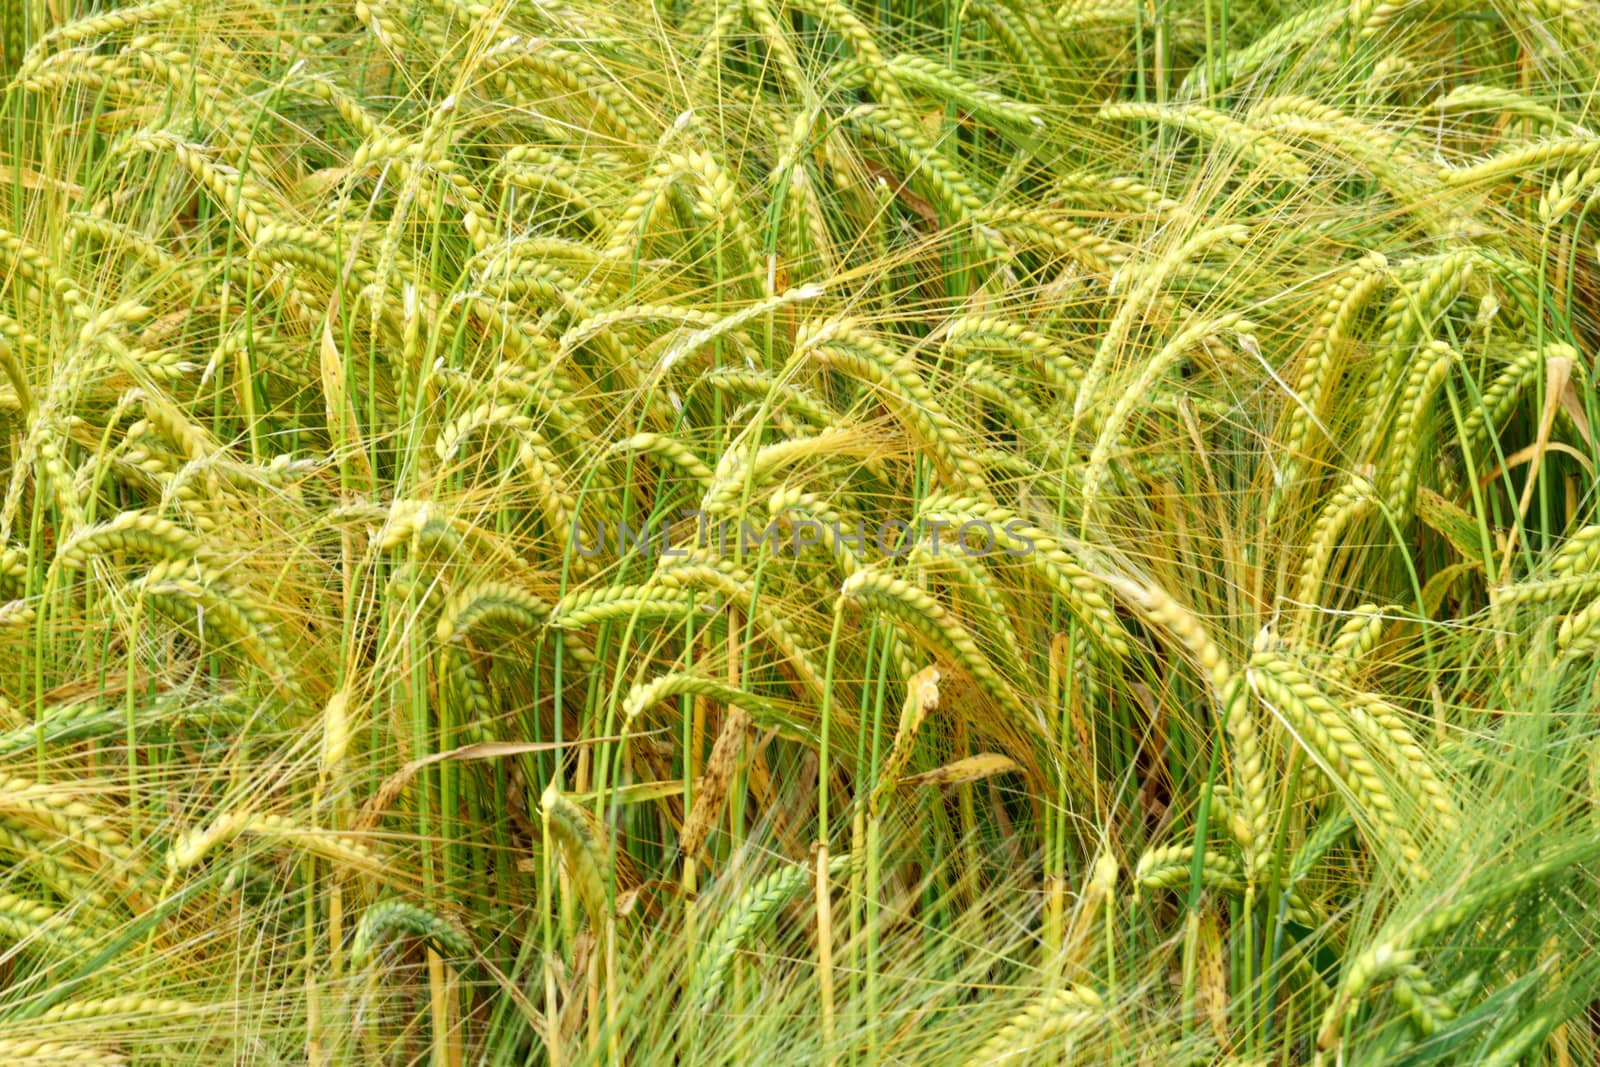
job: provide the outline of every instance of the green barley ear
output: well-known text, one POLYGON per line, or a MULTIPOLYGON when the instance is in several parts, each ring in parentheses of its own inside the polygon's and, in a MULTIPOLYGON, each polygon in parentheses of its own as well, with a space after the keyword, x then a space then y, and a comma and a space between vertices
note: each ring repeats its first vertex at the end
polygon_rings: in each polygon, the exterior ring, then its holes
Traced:
MULTIPOLYGON (((637 616, 641 618, 682 618, 706 607, 703 596, 697 601, 692 591, 664 587, 654 579, 637 585, 599 586, 576 590, 557 601, 551 610, 548 625, 571 635, 578 631, 595 627, 610 620, 637 616)), ((585 646, 575 646, 575 656, 587 655, 592 662, 593 656, 585 646)))
POLYGON ((125 995, 105 998, 73 1000, 52 1007, 29 1022, 43 1027, 59 1024, 96 1029, 125 1028, 132 1029, 146 1027, 156 1020, 174 1021, 194 1018, 215 1010, 207 1005, 189 1001, 156 998, 137 995, 125 995))
POLYGON ((1134 381, 1124 389, 1101 420, 1099 434, 1091 450, 1083 482, 1084 510, 1091 513, 1098 504, 1112 451, 1118 446, 1124 428, 1136 409, 1147 402, 1147 396, 1161 378, 1192 349, 1211 337, 1229 330, 1237 330, 1242 334, 1251 330, 1241 313, 1230 313, 1213 320, 1204 320, 1187 325, 1144 363, 1134 381))
POLYGON ((812 283, 789 288, 778 294, 752 302, 734 312, 714 318, 711 322, 689 334, 664 352, 656 366, 659 373, 671 368, 691 354, 700 351, 720 338, 740 335, 752 324, 779 311, 801 304, 817 301, 827 294, 825 285, 812 283))
POLYGON ((1325 812, 1318 820, 1295 853, 1289 876, 1291 883, 1297 882, 1312 870, 1334 846, 1355 829, 1355 822, 1348 812, 1325 812))
POLYGON ((1312 529, 1295 590, 1295 604, 1298 635, 1306 635, 1306 627, 1314 625, 1313 613, 1321 604, 1322 585, 1341 539, 1352 525, 1371 514, 1377 504, 1375 487, 1367 477, 1357 473, 1348 476, 1340 489, 1328 497, 1312 529))
POLYGON ((1097 345, 1093 360, 1085 372, 1074 399, 1074 416, 1080 416, 1106 402, 1101 387, 1118 359, 1127 357, 1124 349, 1138 320, 1171 277, 1193 259, 1219 245, 1243 244, 1250 232, 1243 224, 1227 223, 1204 227, 1174 246, 1167 254, 1152 262, 1129 270, 1135 279, 1126 296, 1119 301, 1116 311, 1097 345))
POLYGON ((1303 53, 1304 43, 1328 34, 1343 25, 1349 17, 1350 5, 1346 0, 1322 0, 1283 17, 1240 49, 1229 49, 1217 67, 1219 76, 1215 87, 1206 83, 1210 65, 1197 65, 1185 79, 1179 90, 1179 98, 1192 99, 1203 89, 1216 92, 1245 79, 1265 67, 1303 53))
MULTIPOLYGON (((764 924, 772 919, 814 876, 814 865, 787 865, 755 882, 730 908, 707 937, 694 966, 694 987, 691 995, 696 1011, 713 1011, 720 997, 737 954, 764 924)), ((830 878, 838 878, 848 873, 856 861, 851 853, 830 856, 827 867, 830 878)))
MULTIPOLYGON (((1041 109, 1034 105, 1013 99, 992 91, 941 64, 918 55, 900 54, 889 60, 888 67, 894 79, 901 87, 952 101, 969 112, 989 121, 1018 128, 1026 133, 1031 133, 1044 125, 1041 109)), ((866 76, 857 68, 848 73, 866 82, 866 76)))
POLYGON ((1550 559, 1550 573, 1560 577, 1580 577, 1600 571, 1600 524, 1575 529, 1550 559))
POLYGON ((68 1042, 60 1042, 44 1038, 0 1036, 0 1054, 7 1062, 40 1067, 128 1067, 128 1062, 121 1054, 104 1049, 68 1042))
POLYGON ((819 429, 842 421, 842 415, 830 407, 824 399, 805 387, 779 378, 770 372, 745 370, 735 367, 724 367, 707 372, 699 381, 709 388, 770 400, 775 410, 804 420, 819 429))
POLYGON ((1439 829, 1446 837, 1458 833, 1461 825, 1461 812, 1453 792, 1446 784, 1439 770, 1436 757, 1424 748, 1415 731, 1398 708, 1370 693, 1358 691, 1343 695, 1348 719, 1366 738, 1375 751, 1380 751, 1407 776, 1413 779, 1424 803, 1431 808, 1439 829))
POLYGON ((1572 132, 1573 122, 1555 109, 1520 91, 1499 86, 1480 84, 1462 84, 1436 99, 1432 105, 1433 109, 1447 114, 1480 111, 1508 114, 1532 120, 1543 133, 1567 134, 1572 132))
POLYGON ((291 669, 287 646, 279 632, 277 621, 264 609, 238 594, 216 575, 197 574, 193 561, 167 561, 156 564, 143 576, 129 583, 129 589, 180 625, 192 629, 203 639, 209 639, 208 630, 225 638, 222 648, 233 643, 276 684, 293 691, 299 684, 298 675, 291 669))
POLYGON ((24 951, 47 958, 59 957, 68 959, 91 950, 92 940, 88 934, 77 927, 60 908, 3 891, 0 895, 0 936, 24 951))
POLYGON ((192 561, 198 569, 214 571, 217 566, 216 557, 208 551, 206 542, 202 537, 158 516, 137 512, 123 512, 108 522, 80 531, 58 550, 57 564, 68 569, 82 569, 88 560, 112 553, 133 553, 149 556, 152 560, 181 564, 192 561))
MULTIPOLYGON (((1134 871, 1134 882, 1141 890, 1178 890, 1187 889, 1194 865, 1194 845, 1172 845, 1152 850, 1141 857, 1134 871)), ((1201 857, 1201 883, 1204 887, 1232 894, 1245 894, 1247 887, 1246 872, 1238 862, 1220 853, 1205 849, 1201 857)), ((1321 925, 1322 919, 1298 891, 1290 887, 1287 892, 1287 916, 1294 922, 1313 929, 1321 925)))
POLYGON ((1399 407, 1387 447, 1391 450, 1391 457, 1382 486, 1385 506, 1393 515, 1409 515, 1412 511, 1417 489, 1417 481, 1429 408, 1450 370, 1461 361, 1461 355, 1443 342, 1431 342, 1412 357, 1414 362, 1399 399, 1399 407))
POLYGON ((1062 343, 1025 325, 990 315, 970 314, 951 321, 943 332, 943 344, 947 351, 964 356, 977 352, 1004 352, 1031 364, 1040 377, 1059 391, 1064 401, 1074 396, 1084 373, 1062 343))
POLYGON ((448 959, 460 961, 473 958, 473 949, 469 938, 452 923, 426 908, 400 900, 386 900, 370 906, 363 914, 356 928, 351 944, 351 960, 357 967, 368 963, 381 942, 404 936, 423 942, 448 959))
POLYGON ((992 537, 1000 550, 1020 557, 1020 564, 1038 572, 1064 600, 1109 652, 1118 657, 1128 654, 1129 646, 1123 628, 1102 588, 1103 582, 1065 549, 1063 542, 1003 506, 976 498, 934 493, 923 501, 921 515, 927 521, 944 520, 957 528, 973 520, 983 525, 985 534, 992 537))
POLYGON ((1512 872, 1498 871, 1481 879, 1488 884, 1475 888, 1409 922, 1396 918, 1377 942, 1351 959, 1345 967, 1337 994, 1324 1013, 1317 1046, 1325 1052, 1337 1047, 1344 1024, 1353 1018, 1369 988, 1395 975, 1413 973, 1416 959, 1429 943, 1488 911, 1504 906, 1523 894, 1540 891, 1548 883, 1589 862, 1600 852, 1600 842, 1589 841, 1562 848, 1512 872))
POLYGON ((1584 366, 1574 349, 1564 343, 1544 346, 1529 346, 1512 352, 1504 361, 1499 372, 1480 392, 1479 403, 1465 413, 1459 435, 1462 445, 1482 454, 1486 437, 1500 430, 1513 413, 1526 390, 1540 378, 1549 360, 1565 358, 1572 360, 1575 369, 1584 366))
POLYGON ((1380 606, 1368 603, 1355 607, 1337 631, 1329 647, 1330 667, 1348 675, 1355 672, 1376 647, 1386 626, 1396 618, 1403 618, 1406 609, 1400 605, 1380 606))
POLYGON ((170 880, 203 864, 215 850, 245 837, 261 840, 269 845, 287 847, 330 861, 341 878, 356 873, 382 881, 393 876, 381 854, 352 835, 309 828, 283 816, 257 814, 237 809, 215 818, 207 825, 174 837, 166 853, 164 864, 170 880))
POLYGON ((631 724, 654 705, 665 703, 675 697, 686 695, 698 696, 744 710, 761 727, 780 731, 785 734, 809 737, 809 732, 792 724, 787 716, 769 701, 747 691, 717 680, 688 672, 676 672, 663 675, 632 687, 622 702, 622 719, 625 724, 631 724))
POLYGON ((1401 861, 1404 870, 1420 882, 1428 878, 1421 851, 1411 827, 1413 814, 1423 806, 1410 786, 1406 767, 1374 761, 1385 749, 1373 746, 1374 732, 1354 726, 1350 715, 1315 685, 1309 677, 1283 655, 1269 649, 1256 652, 1247 669, 1247 677, 1265 705, 1275 713, 1321 769, 1341 784, 1358 822, 1365 822, 1363 829, 1401 861))
POLYGON ((720 594, 736 604, 757 623, 759 631, 781 656, 785 668, 806 692, 814 696, 821 693, 823 673, 803 640, 803 631, 776 611, 770 601, 759 598, 756 585, 749 574, 732 560, 712 555, 709 549, 699 549, 682 562, 664 560, 651 581, 668 595, 700 587, 720 594))
POLYGON ((537 631, 551 616, 551 607, 537 596, 518 586, 503 582, 488 581, 470 585, 453 594, 441 612, 436 631, 438 641, 445 645, 460 641, 480 626, 509 624, 527 631, 537 631))
POLYGON ((567 471, 551 442, 538 428, 534 419, 520 413, 517 404, 485 404, 473 409, 448 425, 440 435, 436 448, 439 459, 447 463, 456 459, 466 441, 481 430, 494 429, 508 431, 516 443, 516 466, 525 474, 544 515, 547 526, 563 550, 569 546, 578 499, 568 484, 567 471))
POLYGON ((1155 104, 1117 103, 1100 108, 1099 117, 1108 122, 1154 121, 1220 144, 1251 160, 1276 177, 1294 181, 1305 181, 1310 169, 1286 146, 1261 130, 1255 129, 1222 112, 1198 105, 1189 105, 1179 108, 1155 104))
POLYGON ((43 34, 34 42, 24 57, 18 76, 24 76, 52 54, 58 54, 99 38, 126 33, 149 23, 163 20, 181 10, 183 6, 178 0, 151 0, 147 3, 128 6, 66 22, 43 34))
POLYGON ((1041 995, 1026 1008, 1008 1020, 1001 1028, 970 1056, 966 1062, 974 1067, 987 1064, 1026 1062, 1030 1053, 1043 1047, 1054 1047, 1060 1037, 1104 1019, 1105 1005, 1099 995, 1087 987, 1076 986, 1051 991, 1041 995))
MULTIPOLYGON (((905 112, 864 105, 848 112, 844 119, 874 143, 889 151, 912 173, 917 175, 921 186, 929 197, 955 218, 975 225, 982 218, 986 205, 985 197, 914 121, 903 116, 905 112)), ((1003 264, 1008 257, 979 226, 974 225, 973 237, 980 256, 986 262, 1003 264)))
MULTIPOLYGON (((488 737, 488 722, 496 716, 490 692, 464 649, 466 640, 478 627, 512 627, 530 635, 542 635, 551 616, 551 606, 521 587, 510 583, 489 581, 472 584, 452 594, 441 610, 435 633, 441 648, 439 675, 448 679, 467 707, 468 718, 461 724, 467 735, 476 740, 488 737)), ((584 646, 574 640, 565 648, 579 664, 591 664, 592 660, 584 646)))
POLYGON ((1053 460, 1060 461, 1064 458, 1059 443, 1053 437, 1044 412, 1029 399, 1024 384, 986 360, 980 358, 969 361, 963 373, 963 386, 979 401, 974 406, 981 410, 985 403, 1009 422, 1014 432, 1026 439, 1028 444, 1053 460))
POLYGON ((796 353, 806 353, 823 366, 834 368, 882 392, 886 405, 908 424, 939 457, 942 472, 948 478, 981 494, 984 486, 982 472, 956 427, 920 373, 916 362, 865 331, 850 319, 835 319, 806 325, 796 343, 796 353))
POLYGON ((66 843, 46 828, 12 816, 0 815, 0 851, 9 857, 17 874, 25 873, 60 900, 73 902, 76 915, 91 923, 111 922, 117 909, 99 881, 99 876, 83 857, 71 855, 66 843))
POLYGON ((839 587, 842 600, 883 611, 912 634, 935 649, 944 651, 969 671, 979 684, 1000 706, 1016 725, 1037 729, 1036 719, 1023 704, 1016 691, 1000 674, 967 630, 929 594, 904 580, 867 567, 852 574, 839 587))
POLYGON ((1460 167, 1447 168, 1440 173, 1441 180, 1448 185, 1463 188, 1481 186, 1521 176, 1528 172, 1555 165, 1572 166, 1592 161, 1600 151, 1600 144, 1592 136, 1554 138, 1518 147, 1481 163, 1460 167))
POLYGON ((178 162, 224 211, 229 212, 246 237, 253 241, 262 234, 277 210, 270 193, 257 183, 213 162, 203 146, 189 142, 170 132, 163 131, 158 133, 140 133, 124 144, 122 152, 131 157, 135 152, 143 155, 170 152, 178 162))
POLYGON ((586 911, 593 930, 602 929, 611 913, 607 892, 611 868, 603 831, 592 814, 576 805, 551 784, 542 795, 541 808, 548 835, 546 845, 558 848, 562 864, 586 911))
POLYGON ((1567 617, 1561 622, 1557 635, 1557 646, 1564 658, 1586 655, 1600 646, 1600 599, 1596 599, 1581 610, 1567 617))
POLYGON ((1381 253, 1369 253, 1350 266, 1332 285, 1303 354, 1294 390, 1286 405, 1286 422, 1280 438, 1284 459, 1274 468, 1275 484, 1268 508, 1269 522, 1277 518, 1284 502, 1297 487, 1305 460, 1316 454, 1312 449, 1313 442, 1327 435, 1322 423, 1337 367, 1335 360, 1350 339, 1351 332, 1364 307, 1387 281, 1387 260, 1381 253))
POLYGON ((75 472, 70 469, 65 445, 65 436, 60 425, 53 419, 40 418, 28 437, 27 445, 36 459, 34 474, 35 480, 49 490, 67 532, 76 531, 83 526, 85 519, 83 504, 76 486, 75 472))
POLYGON ((1268 784, 1269 764, 1256 718, 1254 696, 1245 671, 1241 671, 1224 654, 1199 618, 1162 588, 1114 575, 1107 583, 1179 644, 1199 667, 1210 686, 1228 738, 1232 777, 1231 788, 1239 798, 1243 816, 1236 827, 1244 832, 1239 844, 1252 878, 1265 860, 1264 844, 1269 833, 1268 784))
POLYGON ((951 552, 943 546, 939 552, 932 551, 931 541, 914 543, 906 556, 911 565, 930 575, 949 574, 953 580, 949 586, 953 595, 959 597, 963 613, 968 616, 986 645, 995 649, 995 655, 1005 661, 1019 664, 1027 662, 1027 657, 1014 625, 1015 608, 992 574, 977 558, 968 556, 965 551, 951 552))
POLYGON ((994 237, 1012 245, 1011 258, 1038 248, 1079 262, 1085 270, 1104 276, 1128 260, 1129 252, 1122 244, 1071 221, 1060 212, 1045 208, 1002 208, 986 205, 973 216, 980 228, 979 235, 988 241, 990 235, 986 231, 992 230, 994 237))
POLYGON ((851 527, 851 521, 816 494, 805 492, 793 486, 786 486, 774 492, 768 500, 768 514, 775 518, 787 516, 798 516, 817 524, 820 544, 843 576, 847 577, 861 567, 855 551, 847 544, 843 532, 851 527))
POLYGON ((10 545, 0 548, 0 593, 11 593, 20 594, 25 587, 28 570, 27 563, 28 555, 26 550, 10 545))
POLYGON ((851 50, 860 64, 867 82, 879 102, 898 114, 905 115, 914 114, 899 87, 871 29, 855 14, 844 0, 802 0, 797 7, 816 18, 838 34, 851 50))
MULTIPOLYGON (((0 776, 0 817, 12 838, 22 845, 25 854, 31 856, 38 848, 47 847, 63 856, 57 870, 81 868, 97 879, 109 877, 119 880, 134 854, 123 835, 113 828, 106 818, 80 799, 53 786, 16 777, 0 776)), ((69 875, 69 884, 80 876, 69 875)))
POLYGON ((33 625, 38 616, 37 608, 23 599, 18 598, 0 603, 0 630, 21 628, 33 625))

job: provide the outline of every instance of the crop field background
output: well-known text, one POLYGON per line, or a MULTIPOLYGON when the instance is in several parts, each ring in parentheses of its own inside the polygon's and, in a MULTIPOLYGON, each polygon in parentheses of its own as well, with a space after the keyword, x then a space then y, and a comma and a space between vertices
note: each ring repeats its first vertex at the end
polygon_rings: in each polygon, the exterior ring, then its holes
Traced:
POLYGON ((0 1063, 94 1065, 1058 1064, 1582 1067, 1600 1063, 1600 532, 1595 349, 1600 342, 1600 7, 1582 0, 372 0, 0 1, 0 1063))

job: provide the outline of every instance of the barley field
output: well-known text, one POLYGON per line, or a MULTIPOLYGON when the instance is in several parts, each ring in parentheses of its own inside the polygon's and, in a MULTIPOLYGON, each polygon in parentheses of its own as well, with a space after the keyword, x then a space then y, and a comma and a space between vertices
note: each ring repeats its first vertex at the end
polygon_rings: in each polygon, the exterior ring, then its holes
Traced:
POLYGON ((1148 1065, 1152 1067, 1583 1067, 1600 1063, 1600 397, 1600 9, 1588 0, 1064 0, 0 0, 0 1063, 24 1065, 1148 1065))

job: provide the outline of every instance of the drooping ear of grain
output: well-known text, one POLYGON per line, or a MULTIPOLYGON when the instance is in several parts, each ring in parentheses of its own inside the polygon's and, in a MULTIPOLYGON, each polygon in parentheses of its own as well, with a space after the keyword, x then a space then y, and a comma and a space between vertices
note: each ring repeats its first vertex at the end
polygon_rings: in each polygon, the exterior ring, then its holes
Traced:
POLYGON ((1578 0, 1401 1, 684 0, 668 3, 363 0, 348 8, 238 0, 0 0, 0 1059, 7 1062, 614 1063, 1313 1062, 1600 1062, 1584 1013, 1596 982, 1594 676, 1600 597, 1592 353, 1599 341, 1594 110, 1600 20, 1578 0))

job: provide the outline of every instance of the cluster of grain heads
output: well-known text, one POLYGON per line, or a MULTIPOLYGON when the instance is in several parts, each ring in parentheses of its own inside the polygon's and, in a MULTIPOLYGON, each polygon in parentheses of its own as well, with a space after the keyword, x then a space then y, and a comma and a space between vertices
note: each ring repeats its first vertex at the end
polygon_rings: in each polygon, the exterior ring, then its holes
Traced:
POLYGON ((711 1064, 797 1056, 823 1062, 1298 1062, 1314 1053, 1349 1062, 1596 1058, 1574 995, 1535 1006, 1524 990, 1582 982, 1596 927, 1563 905, 1555 870, 1461 911, 1450 887, 1492 856, 1543 855, 1593 830, 1592 653, 1600 643, 1595 424, 1595 15, 1573 2, 1190 4, 760 0, 651 6, 416 0, 269 9, 255 0, 107 4, 0 0, 0 943, 0 1049, 19 1062, 411 1061, 557 1064, 696 1056, 711 1064), (1555 927, 1510 918, 1511 897, 1562 909, 1555 927), (982 1011, 981 1028, 925 1025, 982 1011))
POLYGON ((1567 847, 1528 862, 1514 873, 1478 879, 1486 883, 1448 897, 1437 907, 1422 916, 1394 920, 1372 945, 1349 959, 1336 993, 1323 1014, 1317 1045, 1323 1054, 1338 1050, 1370 991, 1388 981, 1395 981, 1399 1000, 1436 995, 1424 969, 1416 962, 1430 943, 1477 919, 1492 922, 1496 910, 1523 896, 1534 896, 1546 890, 1546 884, 1566 875, 1595 855, 1597 845, 1591 842, 1567 847), (1398 992, 1403 981, 1406 991, 1398 992))

